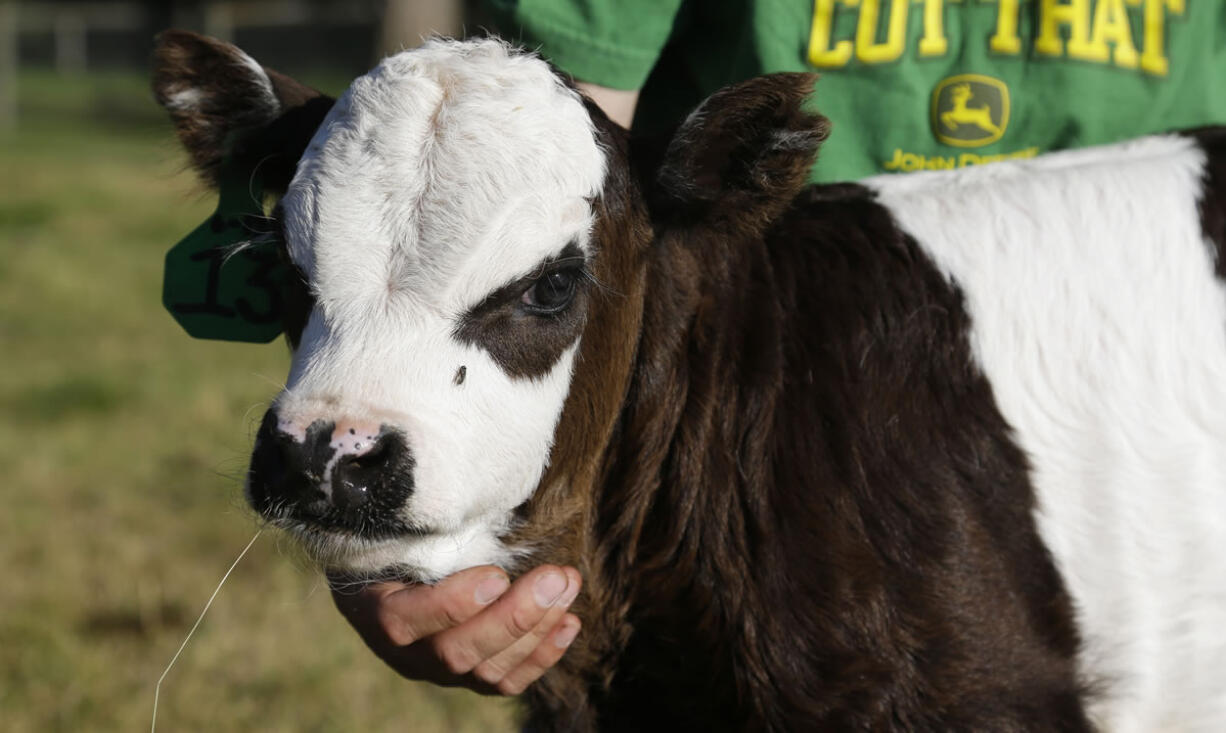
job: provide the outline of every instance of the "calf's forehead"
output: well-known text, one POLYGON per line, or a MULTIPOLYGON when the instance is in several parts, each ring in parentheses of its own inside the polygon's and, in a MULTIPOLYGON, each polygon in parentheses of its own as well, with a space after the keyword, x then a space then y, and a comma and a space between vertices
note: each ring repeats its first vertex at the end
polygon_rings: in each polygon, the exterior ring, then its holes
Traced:
MULTIPOLYGON (((597 195, 604 177, 604 158, 591 120, 579 97, 540 59, 511 51, 498 41, 436 42, 390 58, 355 82, 335 106, 308 149, 283 204, 291 254, 317 284, 346 280, 356 287, 364 277, 382 283, 385 291, 400 291, 420 298, 466 300, 529 271, 572 240, 585 247, 591 214, 590 200, 597 195)), ((462 307, 472 303, 434 303, 462 307)))

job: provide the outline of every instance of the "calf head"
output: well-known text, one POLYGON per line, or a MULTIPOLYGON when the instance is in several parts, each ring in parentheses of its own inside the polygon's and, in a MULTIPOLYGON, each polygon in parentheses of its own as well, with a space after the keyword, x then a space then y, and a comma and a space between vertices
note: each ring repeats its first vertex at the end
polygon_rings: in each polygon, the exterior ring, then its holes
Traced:
MULTIPOLYGON (((329 569, 368 575, 389 571, 426 580, 487 561, 508 566, 535 541, 524 525, 580 515, 630 384, 655 236, 644 195, 628 161, 626 136, 545 63, 495 40, 437 41, 387 59, 349 88, 322 117, 323 98, 259 66, 235 48, 184 33, 162 37, 154 87, 206 179, 222 159, 260 164, 262 149, 304 150, 273 214, 285 256, 302 277, 304 306, 287 335, 294 349, 289 379, 259 427, 249 475, 248 499, 264 517, 292 532, 329 569), (286 125, 269 132, 285 114, 309 105, 316 125, 286 125), (281 88, 296 90, 295 105, 282 101, 281 88)), ((721 187, 746 210, 778 207, 794 193, 825 129, 821 120, 797 111, 813 80, 798 75, 740 93, 753 103, 706 106, 679 130, 649 188, 670 214, 721 209, 721 187), (805 163, 771 164, 784 144, 794 155, 808 139, 805 163), (703 158, 694 145, 741 158, 722 162, 703 158)))

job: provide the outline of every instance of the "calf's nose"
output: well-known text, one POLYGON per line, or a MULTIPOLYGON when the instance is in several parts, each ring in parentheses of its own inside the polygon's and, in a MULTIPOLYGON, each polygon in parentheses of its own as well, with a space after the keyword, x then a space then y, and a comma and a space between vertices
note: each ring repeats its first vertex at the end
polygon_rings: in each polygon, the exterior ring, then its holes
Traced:
POLYGON ((385 428, 360 427, 356 423, 315 420, 304 430, 296 430, 283 424, 273 409, 267 413, 258 431, 249 474, 249 497, 255 509, 267 517, 290 517, 308 520, 336 529, 357 528, 371 523, 370 507, 375 504, 382 509, 396 509, 411 491, 411 458, 405 441, 399 433, 385 428))

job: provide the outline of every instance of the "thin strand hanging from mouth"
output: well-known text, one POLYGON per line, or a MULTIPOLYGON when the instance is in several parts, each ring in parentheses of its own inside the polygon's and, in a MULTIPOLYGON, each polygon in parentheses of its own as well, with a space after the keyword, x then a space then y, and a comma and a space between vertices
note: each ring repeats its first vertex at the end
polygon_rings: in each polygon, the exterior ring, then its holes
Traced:
POLYGON ((180 646, 156 683, 151 728, 151 733, 156 733, 156 724, 158 705, 161 685, 167 675, 200 625, 222 587, 234 569, 247 553, 262 533, 264 528, 260 528, 237 557, 223 576, 180 646))

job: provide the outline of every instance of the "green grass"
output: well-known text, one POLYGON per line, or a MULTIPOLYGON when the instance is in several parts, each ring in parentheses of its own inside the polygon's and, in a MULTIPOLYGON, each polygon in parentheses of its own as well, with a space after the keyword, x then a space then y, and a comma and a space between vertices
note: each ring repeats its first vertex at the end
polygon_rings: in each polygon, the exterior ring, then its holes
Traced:
MULTIPOLYGON (((256 523, 242 502, 240 479, 258 419, 286 373, 288 358, 283 343, 260 346, 194 341, 160 307, 161 265, 166 249, 210 213, 214 201, 192 180, 170 131, 139 77, 115 74, 68 79, 32 72, 22 76, 20 128, 0 135, 0 457, 5 483, 0 535, 0 715, 6 732, 140 730, 149 724, 155 682, 226 568, 255 531, 256 523)), ((514 730, 513 707, 505 701, 404 681, 373 658, 337 613, 317 573, 297 562, 284 539, 266 533, 236 570, 161 690, 160 731, 514 730)))

